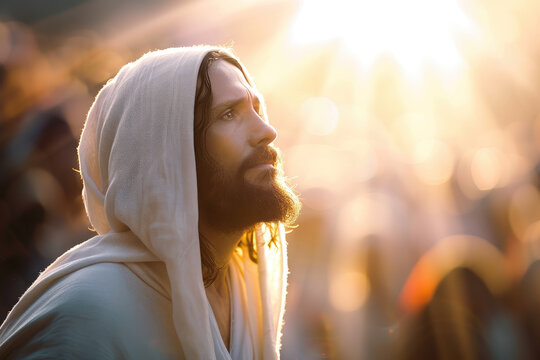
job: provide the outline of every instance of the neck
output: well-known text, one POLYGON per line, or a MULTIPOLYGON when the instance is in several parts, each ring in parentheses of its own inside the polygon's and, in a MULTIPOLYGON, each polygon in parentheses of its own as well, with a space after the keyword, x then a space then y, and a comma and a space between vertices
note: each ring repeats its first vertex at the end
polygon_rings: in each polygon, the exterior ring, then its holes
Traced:
POLYGON ((226 291, 226 276, 230 260, 244 232, 243 230, 223 232, 208 225, 208 223, 200 219, 199 224, 199 232, 206 238, 213 248, 213 254, 215 263, 218 269, 216 280, 211 286, 220 292, 220 290, 226 291))

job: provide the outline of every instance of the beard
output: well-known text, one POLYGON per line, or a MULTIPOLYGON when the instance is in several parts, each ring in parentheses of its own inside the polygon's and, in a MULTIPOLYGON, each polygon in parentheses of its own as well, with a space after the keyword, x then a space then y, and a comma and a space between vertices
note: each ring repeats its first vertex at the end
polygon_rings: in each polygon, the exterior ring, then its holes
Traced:
POLYGON ((238 231, 243 231, 261 222, 280 222, 286 225, 292 225, 298 216, 300 208, 300 201, 286 182, 283 174, 280 156, 275 148, 268 146, 257 150, 250 156, 243 161, 236 174, 227 174, 226 170, 214 160, 208 157, 197 161, 197 173, 199 208, 200 215, 214 228, 225 232, 238 231), (260 183, 253 183, 246 181, 245 173, 255 165, 270 161, 274 164, 273 168, 263 170, 259 177, 260 183))

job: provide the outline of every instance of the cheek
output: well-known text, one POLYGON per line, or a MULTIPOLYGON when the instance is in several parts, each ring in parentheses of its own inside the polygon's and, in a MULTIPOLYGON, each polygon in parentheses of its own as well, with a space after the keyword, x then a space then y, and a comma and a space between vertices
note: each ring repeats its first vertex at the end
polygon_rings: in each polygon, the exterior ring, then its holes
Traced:
POLYGON ((219 164, 225 167, 226 170, 235 171, 238 169, 244 157, 243 150, 244 147, 241 138, 241 131, 230 126, 213 126, 208 130, 207 137, 207 149, 211 157, 219 164))

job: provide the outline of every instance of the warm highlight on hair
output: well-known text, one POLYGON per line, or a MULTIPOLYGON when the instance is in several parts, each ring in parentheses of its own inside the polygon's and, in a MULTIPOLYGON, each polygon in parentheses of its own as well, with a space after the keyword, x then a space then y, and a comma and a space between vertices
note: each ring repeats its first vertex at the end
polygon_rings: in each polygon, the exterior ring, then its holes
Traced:
MULTIPOLYGON (((208 159, 209 155, 207 151, 206 142, 206 135, 211 123, 210 116, 212 97, 211 83, 208 70, 213 63, 218 60, 223 60, 238 68, 242 73, 249 84, 253 85, 243 69, 239 61, 226 51, 215 50, 209 52, 203 59, 198 73, 194 112, 194 133, 195 153, 196 159, 204 158, 208 159)), ((210 286, 215 280, 220 269, 216 265, 214 257, 214 249, 210 241, 201 234, 199 234, 202 270, 203 270, 203 279, 205 287, 210 286)), ((246 231, 239 245, 244 245, 247 247, 250 259, 257 264, 256 235, 256 227, 252 227, 246 231)), ((270 242, 276 244, 279 233, 279 223, 265 223, 270 233, 271 238, 270 242)))

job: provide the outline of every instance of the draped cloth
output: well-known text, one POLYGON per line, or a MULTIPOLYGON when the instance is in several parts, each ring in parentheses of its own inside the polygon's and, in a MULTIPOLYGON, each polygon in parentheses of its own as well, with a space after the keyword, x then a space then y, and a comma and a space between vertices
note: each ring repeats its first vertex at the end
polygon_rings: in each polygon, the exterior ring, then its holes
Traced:
MULTIPOLYGON (((186 359, 230 359, 230 353, 223 351, 220 334, 215 330, 202 279, 199 243, 197 189, 193 131, 195 94, 198 70, 203 57, 214 48, 206 46, 174 48, 152 52, 125 66, 98 94, 88 114, 78 149, 85 207, 92 226, 98 235, 66 252, 45 270, 19 300, 0 328, 0 358, 7 356, 14 348, 17 338, 33 315, 30 309, 34 303, 59 281, 97 264, 110 263, 123 264, 149 287, 170 297, 174 331, 186 359), (156 276, 146 270, 158 263, 167 276, 156 276)), ((244 286, 246 297, 244 304, 251 335, 256 347, 253 358, 272 359, 279 358, 280 338, 284 305, 287 270, 285 237, 282 227, 276 245, 269 243, 268 232, 262 224, 256 234, 258 265, 247 260, 247 251, 235 255, 241 266, 234 270, 238 281, 235 286, 244 286)))

